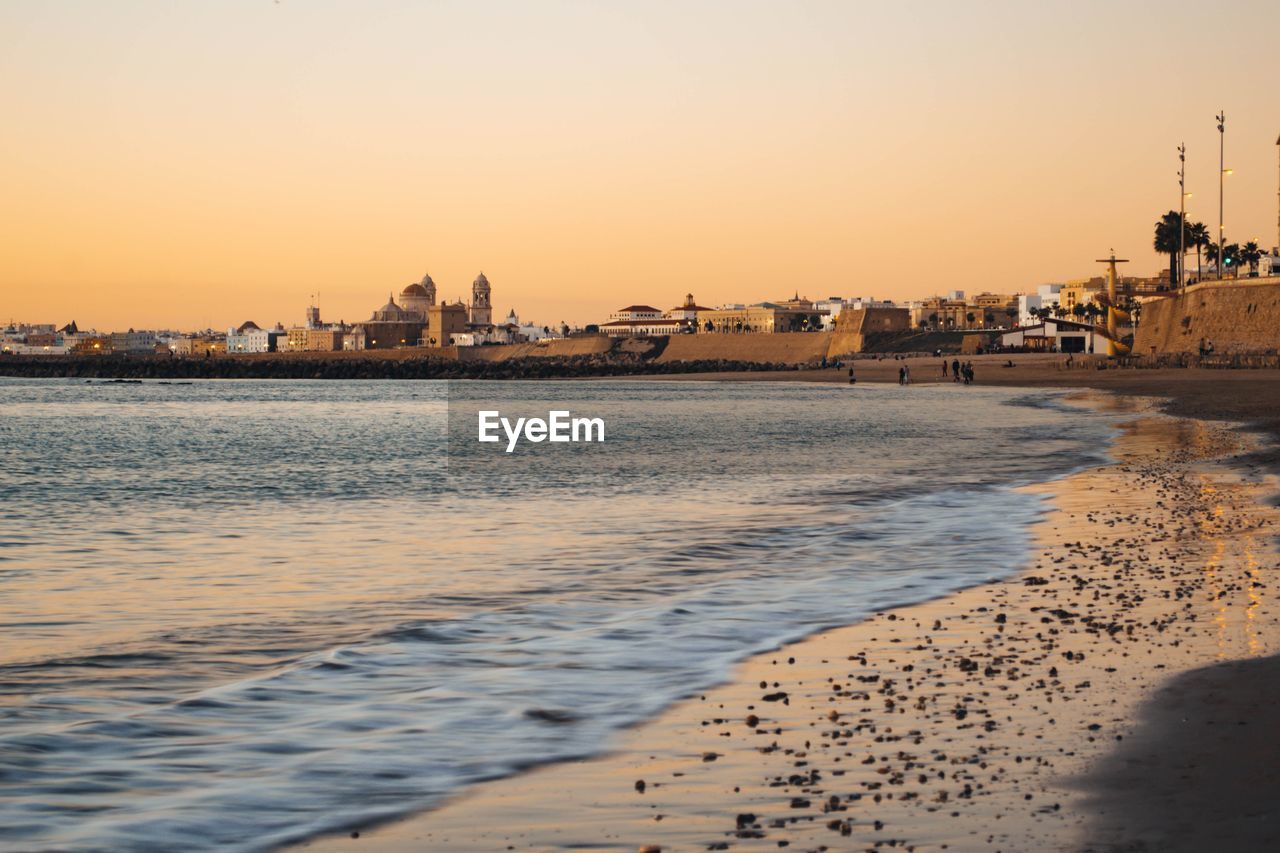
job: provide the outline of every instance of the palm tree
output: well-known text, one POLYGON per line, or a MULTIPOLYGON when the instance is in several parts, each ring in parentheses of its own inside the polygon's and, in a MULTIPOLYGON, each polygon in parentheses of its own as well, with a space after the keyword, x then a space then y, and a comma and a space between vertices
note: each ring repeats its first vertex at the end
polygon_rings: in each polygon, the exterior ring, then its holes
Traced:
POLYGON ((1250 240, 1240 250, 1239 258, 1241 264, 1247 264, 1251 275, 1256 274, 1260 260, 1262 256, 1262 252, 1256 241, 1250 240))
POLYGON ((1211 245, 1209 229, 1204 223, 1196 222, 1187 225, 1187 235, 1188 245, 1195 245, 1197 256, 1197 266, 1196 277, 1198 281, 1201 274, 1201 250, 1211 245))
POLYGON ((1171 210, 1155 223, 1155 229, 1153 245, 1155 250, 1160 253, 1169 255, 1170 259, 1169 279, 1171 287, 1176 287, 1179 280, 1179 253, 1182 248, 1183 241, 1180 237, 1183 219, 1181 213, 1171 210))
POLYGON ((967 312, 965 316, 966 316, 967 326, 971 328, 974 322, 975 322, 976 316, 974 312, 967 312))
POLYGON ((1215 270, 1220 273, 1219 266, 1219 244, 1211 240, 1205 245, 1205 259, 1213 265, 1215 270))

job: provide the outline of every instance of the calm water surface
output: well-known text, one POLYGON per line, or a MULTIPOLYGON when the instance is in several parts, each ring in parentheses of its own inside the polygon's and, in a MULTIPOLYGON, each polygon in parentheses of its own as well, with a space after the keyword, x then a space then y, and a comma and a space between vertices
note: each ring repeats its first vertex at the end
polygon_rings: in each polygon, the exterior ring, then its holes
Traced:
POLYGON ((427 807, 464 786, 544 762, 599 752, 618 729, 724 677, 734 660, 827 626, 1008 574, 1025 559, 1041 499, 1012 489, 1101 461, 1113 426, 1109 417, 1071 408, 1051 394, 982 388, 679 382, 199 382, 191 384, 0 380, 0 845, 18 848, 122 849, 263 848, 427 807), (605 444, 524 446, 513 454, 473 441, 478 408, 528 415, 557 407, 607 420, 605 444))

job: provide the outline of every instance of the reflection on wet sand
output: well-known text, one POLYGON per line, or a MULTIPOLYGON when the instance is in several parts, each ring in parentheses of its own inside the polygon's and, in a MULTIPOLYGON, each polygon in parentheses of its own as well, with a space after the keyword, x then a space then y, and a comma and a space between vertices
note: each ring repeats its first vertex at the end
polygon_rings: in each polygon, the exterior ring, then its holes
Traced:
MULTIPOLYGON (((1044 520, 1037 557, 1020 577, 878 616, 753 659, 740 668, 731 683, 697 696, 630 734, 615 756, 557 767, 493 784, 438 811, 361 836, 361 850, 524 848, 709 849, 756 845, 831 848, 1087 849, 1115 838, 1112 824, 1138 830, 1140 819, 1087 773, 1137 732, 1139 706, 1170 674, 1220 659, 1276 653, 1280 636, 1265 586, 1257 585, 1259 562, 1276 557, 1261 531, 1276 522, 1277 510, 1257 500, 1267 487, 1210 460, 1246 450, 1245 439, 1228 428, 1146 416, 1130 423, 1115 450, 1118 464, 1082 473, 1049 487, 1058 510, 1044 520)), ((319 849, 355 850, 345 838, 313 843, 319 849)))

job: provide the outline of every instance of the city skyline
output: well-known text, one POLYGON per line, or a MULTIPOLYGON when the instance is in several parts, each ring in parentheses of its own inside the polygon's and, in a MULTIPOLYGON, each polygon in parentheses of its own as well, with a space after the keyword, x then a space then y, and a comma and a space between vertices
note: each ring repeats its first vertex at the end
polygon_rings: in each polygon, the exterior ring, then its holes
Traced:
POLYGON ((706 305, 777 298, 865 295, 901 301, 953 290, 1011 292, 1097 273, 1091 261, 1113 247, 1141 274, 1155 274, 1165 263, 1151 246, 1153 221, 1178 204, 1176 145, 1187 144, 1188 218, 1217 228, 1217 110, 1226 113, 1226 240, 1275 245, 1279 96, 1252 83, 1273 78, 1274 59, 1245 36, 1280 22, 1280 12, 1259 2, 1232 3, 1227 15, 1199 16, 1191 5, 1137 3, 1072 12, 989 3, 963 9, 928 3, 890 9, 862 4, 715 4, 601 10, 573 4, 507 5, 491 12, 455 5, 244 2, 202 6, 11 3, 0 11, 0 91, 12 120, 0 146, 6 228, 0 239, 0 314, 20 320, 112 328, 198 328, 297 320, 308 295, 319 292, 326 317, 362 321, 371 299, 431 272, 444 298, 462 297, 481 268, 502 290, 501 308, 544 323, 593 324, 627 301, 693 291, 706 305))

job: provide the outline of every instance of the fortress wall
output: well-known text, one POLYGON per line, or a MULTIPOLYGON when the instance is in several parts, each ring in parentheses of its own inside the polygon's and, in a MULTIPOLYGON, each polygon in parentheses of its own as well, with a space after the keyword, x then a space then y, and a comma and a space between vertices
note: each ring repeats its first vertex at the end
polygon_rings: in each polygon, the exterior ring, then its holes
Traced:
POLYGON ((1142 307, 1133 350, 1135 355, 1150 355, 1154 351, 1158 353, 1197 353, 1202 338, 1212 341, 1218 354, 1272 352, 1280 348, 1280 278, 1235 281, 1193 285, 1183 294, 1146 302, 1142 307))
POLYGON ((555 339, 549 340, 544 343, 527 343, 499 346, 465 347, 459 348, 461 360, 505 361, 512 359, 540 357, 563 357, 593 355, 608 353, 612 350, 614 342, 604 335, 596 336, 555 339))
POLYGON ((865 345, 865 334, 861 332, 848 332, 838 330, 832 334, 827 354, 829 358, 837 358, 851 355, 862 352, 865 345))
POLYGON ((724 360, 750 362, 800 364, 819 361, 827 355, 833 333, 827 332, 804 333, 704 334, 671 336, 666 347, 656 359, 658 363, 701 360, 724 360))
POLYGON ((843 310, 836 321, 836 330, 830 345, 828 355, 833 358, 863 352, 868 334, 881 333, 905 332, 910 329, 910 311, 902 308, 868 308, 870 309, 843 310))

